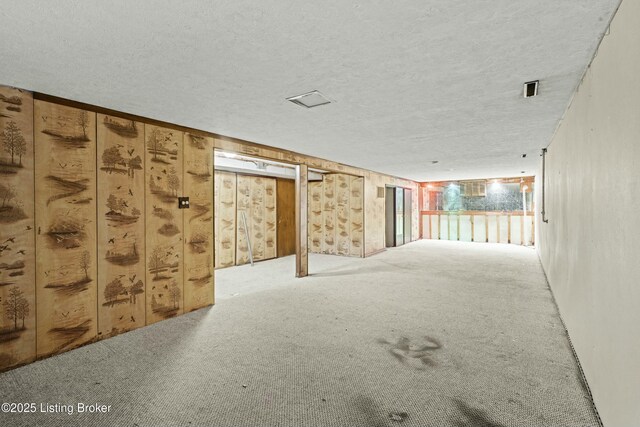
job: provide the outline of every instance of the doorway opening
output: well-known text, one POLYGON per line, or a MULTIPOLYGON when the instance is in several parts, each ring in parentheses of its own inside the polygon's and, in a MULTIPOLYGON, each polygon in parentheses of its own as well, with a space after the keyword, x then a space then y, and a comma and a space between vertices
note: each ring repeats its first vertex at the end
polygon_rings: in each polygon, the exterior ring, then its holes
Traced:
POLYGON ((412 218, 412 191, 406 188, 400 187, 387 186, 385 196, 385 247, 395 247, 400 246, 411 241, 412 218))

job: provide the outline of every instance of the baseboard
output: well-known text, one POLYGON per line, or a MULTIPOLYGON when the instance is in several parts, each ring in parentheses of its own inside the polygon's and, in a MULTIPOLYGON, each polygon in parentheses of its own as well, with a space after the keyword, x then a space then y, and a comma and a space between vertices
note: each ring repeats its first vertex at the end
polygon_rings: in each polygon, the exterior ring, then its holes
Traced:
POLYGON ((385 251, 386 251, 386 248, 383 248, 378 250, 365 254, 365 258, 376 255, 385 251))
POLYGON ((552 299, 561 322, 566 334, 572 353, 577 364, 581 379, 591 401, 599 426, 604 427, 603 423, 594 400, 592 392, 589 385, 577 353, 571 339, 570 335, 559 308, 556 298, 541 260, 539 251, 536 251, 541 268, 548 288, 552 296, 552 299))

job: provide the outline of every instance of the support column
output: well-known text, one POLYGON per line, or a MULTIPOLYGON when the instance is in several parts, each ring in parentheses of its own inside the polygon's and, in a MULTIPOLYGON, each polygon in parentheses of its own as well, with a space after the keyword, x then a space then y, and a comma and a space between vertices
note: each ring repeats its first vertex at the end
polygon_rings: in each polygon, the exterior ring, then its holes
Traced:
POLYGON ((296 166, 295 191, 296 204, 295 205, 296 241, 296 277, 306 277, 308 274, 308 193, 308 170, 307 165, 301 164, 296 166))

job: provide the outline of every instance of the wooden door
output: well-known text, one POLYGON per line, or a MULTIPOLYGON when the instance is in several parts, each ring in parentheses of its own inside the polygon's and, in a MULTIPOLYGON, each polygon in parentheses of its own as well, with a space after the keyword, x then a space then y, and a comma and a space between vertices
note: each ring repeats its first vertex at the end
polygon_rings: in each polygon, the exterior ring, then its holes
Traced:
POLYGON ((277 185, 276 193, 277 203, 277 256, 281 257, 295 254, 295 183, 293 180, 277 178, 277 185))

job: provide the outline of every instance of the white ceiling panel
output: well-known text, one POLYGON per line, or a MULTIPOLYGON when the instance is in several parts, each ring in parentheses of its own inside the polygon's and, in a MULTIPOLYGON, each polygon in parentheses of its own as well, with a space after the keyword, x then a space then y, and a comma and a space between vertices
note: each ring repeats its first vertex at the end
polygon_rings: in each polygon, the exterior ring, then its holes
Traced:
POLYGON ((620 0, 492 0, 300 1, 111 0, 3 1, 0 8, 0 84, 6 84, 304 153, 419 181, 528 174, 535 173, 540 149, 547 145, 620 0), (288 102, 285 98, 318 90, 332 103, 309 109, 288 102), (522 98, 523 82, 540 79, 539 96, 528 99, 522 98))

